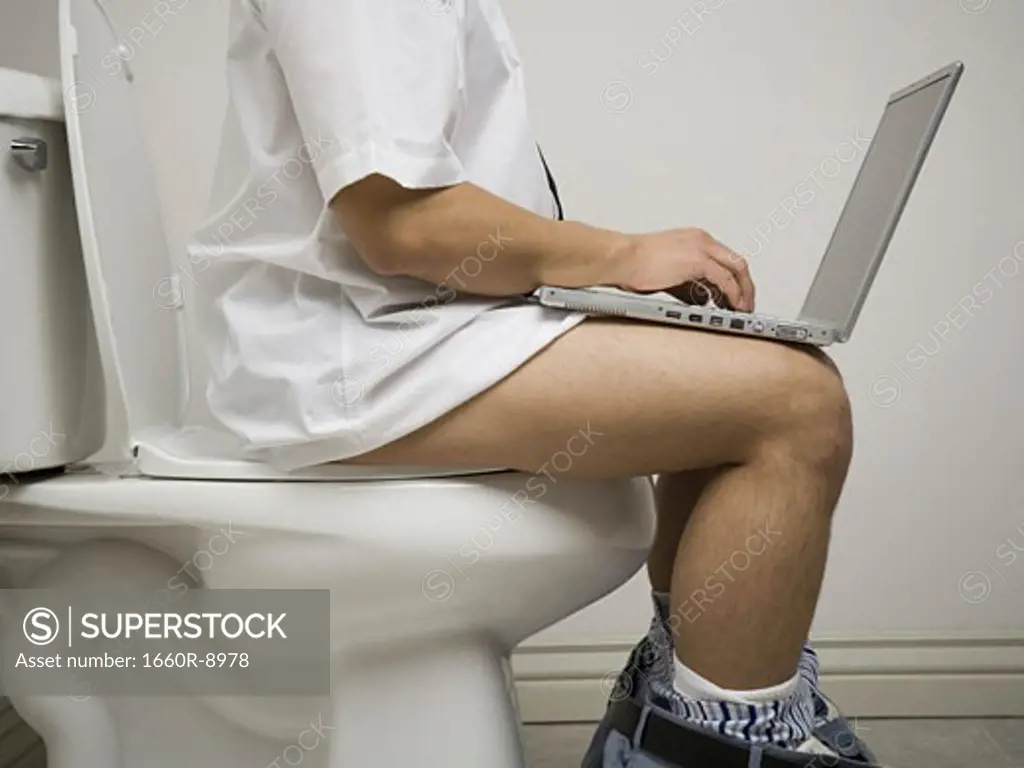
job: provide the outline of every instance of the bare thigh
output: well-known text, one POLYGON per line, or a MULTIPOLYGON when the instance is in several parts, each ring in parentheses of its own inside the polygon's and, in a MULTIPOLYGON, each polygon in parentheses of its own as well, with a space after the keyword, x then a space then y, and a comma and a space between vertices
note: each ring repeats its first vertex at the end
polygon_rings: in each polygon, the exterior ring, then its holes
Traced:
POLYGON ((354 463, 508 468, 534 472, 558 455, 567 472, 584 477, 617 477, 690 470, 743 462, 772 441, 785 441, 804 430, 810 440, 842 416, 848 406, 841 380, 828 359, 818 351, 745 337, 610 320, 588 320, 548 346, 500 383, 413 434, 350 461, 354 463))

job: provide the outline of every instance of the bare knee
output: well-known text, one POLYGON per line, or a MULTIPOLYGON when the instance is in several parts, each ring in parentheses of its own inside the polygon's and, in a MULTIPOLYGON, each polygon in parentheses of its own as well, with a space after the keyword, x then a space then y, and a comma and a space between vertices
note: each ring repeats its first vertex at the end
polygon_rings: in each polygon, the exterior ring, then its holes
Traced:
POLYGON ((853 449, 852 411, 847 391, 837 367, 821 350, 795 350, 787 347, 782 374, 772 385, 775 396, 772 421, 775 431, 768 441, 775 448, 782 448, 786 454, 803 462, 845 474, 853 449))

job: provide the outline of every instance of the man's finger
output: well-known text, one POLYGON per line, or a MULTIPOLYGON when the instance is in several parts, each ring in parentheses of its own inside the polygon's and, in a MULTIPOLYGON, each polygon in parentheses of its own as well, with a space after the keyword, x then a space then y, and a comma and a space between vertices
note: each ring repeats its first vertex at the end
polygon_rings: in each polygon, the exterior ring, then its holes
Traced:
POLYGON ((710 258, 730 272, 734 277, 741 289, 742 299, 735 307, 744 311, 751 311, 754 305, 755 295, 755 289, 746 260, 739 254, 729 249, 714 239, 709 245, 707 251, 710 258))
POLYGON ((718 288, 708 281, 704 280, 692 280, 667 290, 668 292, 690 305, 702 306, 713 300, 718 303, 719 298, 724 296, 718 288))
POLYGON ((724 293, 729 305, 727 308, 744 309, 744 299, 743 292, 739 283, 730 271, 716 262, 709 259, 704 266, 705 277, 724 293))

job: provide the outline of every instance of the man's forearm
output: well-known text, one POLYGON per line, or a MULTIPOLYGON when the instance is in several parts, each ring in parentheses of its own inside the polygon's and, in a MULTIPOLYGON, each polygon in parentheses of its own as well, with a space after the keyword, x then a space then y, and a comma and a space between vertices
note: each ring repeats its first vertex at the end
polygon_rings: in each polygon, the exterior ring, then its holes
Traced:
POLYGON ((438 190, 419 191, 389 188, 390 179, 368 185, 347 200, 344 190, 334 206, 350 238, 373 269, 383 273, 416 277, 435 284, 444 284, 459 292, 498 296, 528 293, 543 283, 568 287, 615 283, 628 263, 629 238, 621 233, 592 227, 578 222, 561 222, 540 216, 469 183, 438 190))

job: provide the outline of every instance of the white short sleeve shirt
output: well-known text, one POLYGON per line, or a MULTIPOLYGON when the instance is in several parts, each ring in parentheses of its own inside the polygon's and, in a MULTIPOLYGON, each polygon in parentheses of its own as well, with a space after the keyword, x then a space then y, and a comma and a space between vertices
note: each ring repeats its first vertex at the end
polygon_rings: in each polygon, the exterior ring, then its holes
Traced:
POLYGON ((228 59, 229 104, 208 216, 188 244, 189 258, 198 274, 193 291, 199 343, 212 371, 206 394, 212 416, 242 441, 247 456, 287 469, 352 457, 393 441, 429 423, 500 380, 584 318, 510 300, 474 297, 459 290, 460 271, 473 276, 501 255, 508 238, 497 227, 440 287, 410 278, 378 276, 365 265, 326 205, 339 190, 373 173, 385 174, 409 189, 470 182, 541 215, 554 216, 554 204, 529 124, 520 60, 497 0, 233 0, 228 59))

